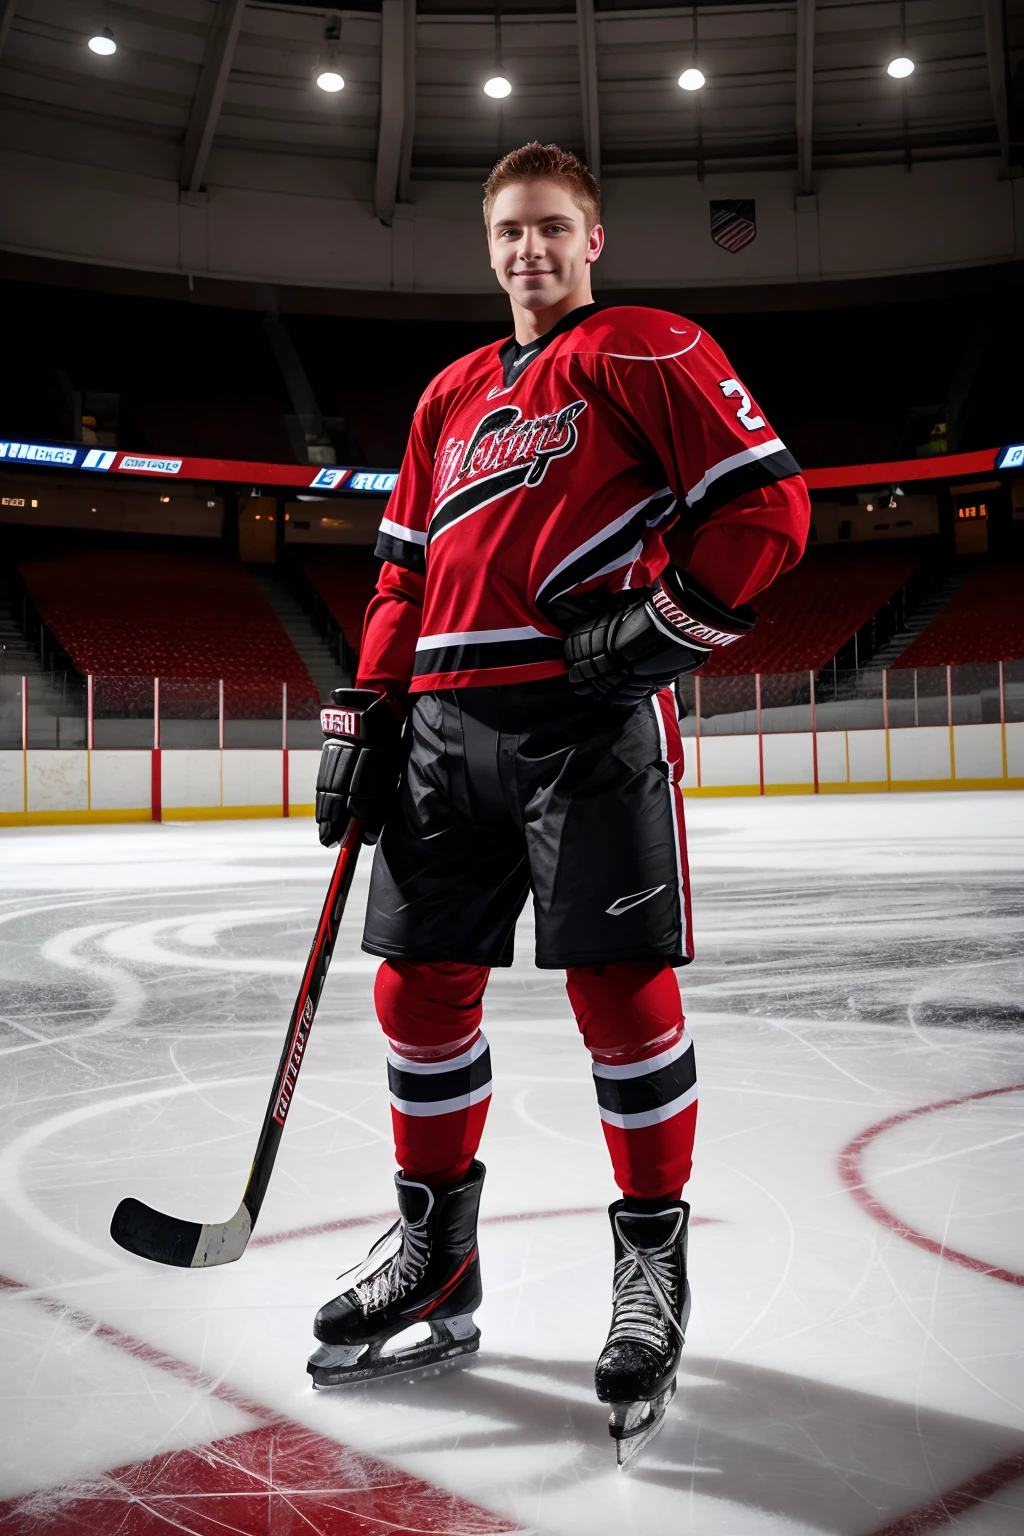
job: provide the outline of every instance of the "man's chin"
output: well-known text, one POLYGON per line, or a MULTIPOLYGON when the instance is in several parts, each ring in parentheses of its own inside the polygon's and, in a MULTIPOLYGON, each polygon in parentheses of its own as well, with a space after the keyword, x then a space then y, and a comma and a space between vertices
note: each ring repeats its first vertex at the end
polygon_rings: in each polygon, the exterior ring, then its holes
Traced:
POLYGON ((545 288, 526 288, 522 285, 513 282, 506 290, 522 308, 531 311, 537 311, 551 308, 562 300, 566 295, 564 291, 545 288))

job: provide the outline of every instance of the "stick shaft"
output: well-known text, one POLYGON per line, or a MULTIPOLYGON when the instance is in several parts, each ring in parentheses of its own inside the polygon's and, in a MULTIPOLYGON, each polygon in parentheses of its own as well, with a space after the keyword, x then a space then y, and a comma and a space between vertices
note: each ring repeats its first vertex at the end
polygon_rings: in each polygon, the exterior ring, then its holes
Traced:
POLYGON ((266 1193, 316 1010, 327 974, 355 870, 361 841, 361 826, 353 818, 339 848, 337 860, 290 1019, 288 1031, 261 1130, 243 1201, 254 1227, 266 1193))

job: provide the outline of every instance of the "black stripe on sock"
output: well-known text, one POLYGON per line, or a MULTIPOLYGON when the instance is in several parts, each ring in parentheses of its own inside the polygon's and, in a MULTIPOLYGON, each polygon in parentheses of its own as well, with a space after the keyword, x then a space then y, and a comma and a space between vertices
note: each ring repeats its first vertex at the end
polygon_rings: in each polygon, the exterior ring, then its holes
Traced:
POLYGON ((666 1066, 641 1076, 626 1078, 608 1078, 595 1074, 594 1080, 599 1106, 620 1115, 628 1115, 666 1106, 681 1096, 696 1084, 696 1071, 694 1051, 691 1045, 680 1057, 666 1066))
POLYGON ((407 1102, 428 1104, 466 1096, 475 1090, 490 1084, 492 1075, 488 1048, 469 1065, 456 1068, 447 1072, 418 1072, 412 1067, 397 1068, 389 1059, 388 1066, 389 1091, 394 1097, 407 1102))

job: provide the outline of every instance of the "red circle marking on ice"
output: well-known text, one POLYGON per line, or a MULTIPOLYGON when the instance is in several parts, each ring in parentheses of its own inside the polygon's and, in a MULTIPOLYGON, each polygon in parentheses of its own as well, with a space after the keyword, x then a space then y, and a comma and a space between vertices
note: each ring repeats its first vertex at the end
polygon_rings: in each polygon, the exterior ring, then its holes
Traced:
POLYGON ((852 1197, 863 1209, 883 1226, 922 1249, 975 1272, 987 1275, 1013 1285, 1024 1287, 1024 1275, 1000 1267, 948 1247, 918 1231, 892 1213, 868 1190, 861 1166, 861 1157, 866 1148, 886 1130, 927 1114, 1008 1093, 1024 1093, 1024 1083, 981 1091, 896 1113, 859 1133, 843 1149, 838 1158, 838 1170, 852 1197))

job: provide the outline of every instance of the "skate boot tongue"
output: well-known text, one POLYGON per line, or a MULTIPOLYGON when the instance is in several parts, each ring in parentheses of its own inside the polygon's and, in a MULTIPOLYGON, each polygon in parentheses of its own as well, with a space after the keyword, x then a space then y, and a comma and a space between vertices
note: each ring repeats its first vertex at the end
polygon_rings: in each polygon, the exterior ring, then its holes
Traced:
POLYGON ((401 1174, 395 1174, 395 1181, 399 1208, 403 1221, 407 1225, 417 1226, 425 1221, 434 1205, 434 1194, 428 1186, 417 1182, 404 1179, 401 1174))
POLYGON ((661 1212, 650 1214, 620 1210, 614 1215, 615 1224, 621 1237, 632 1247, 644 1250, 662 1247, 670 1242, 676 1234, 682 1218, 681 1206, 670 1206, 661 1212))

